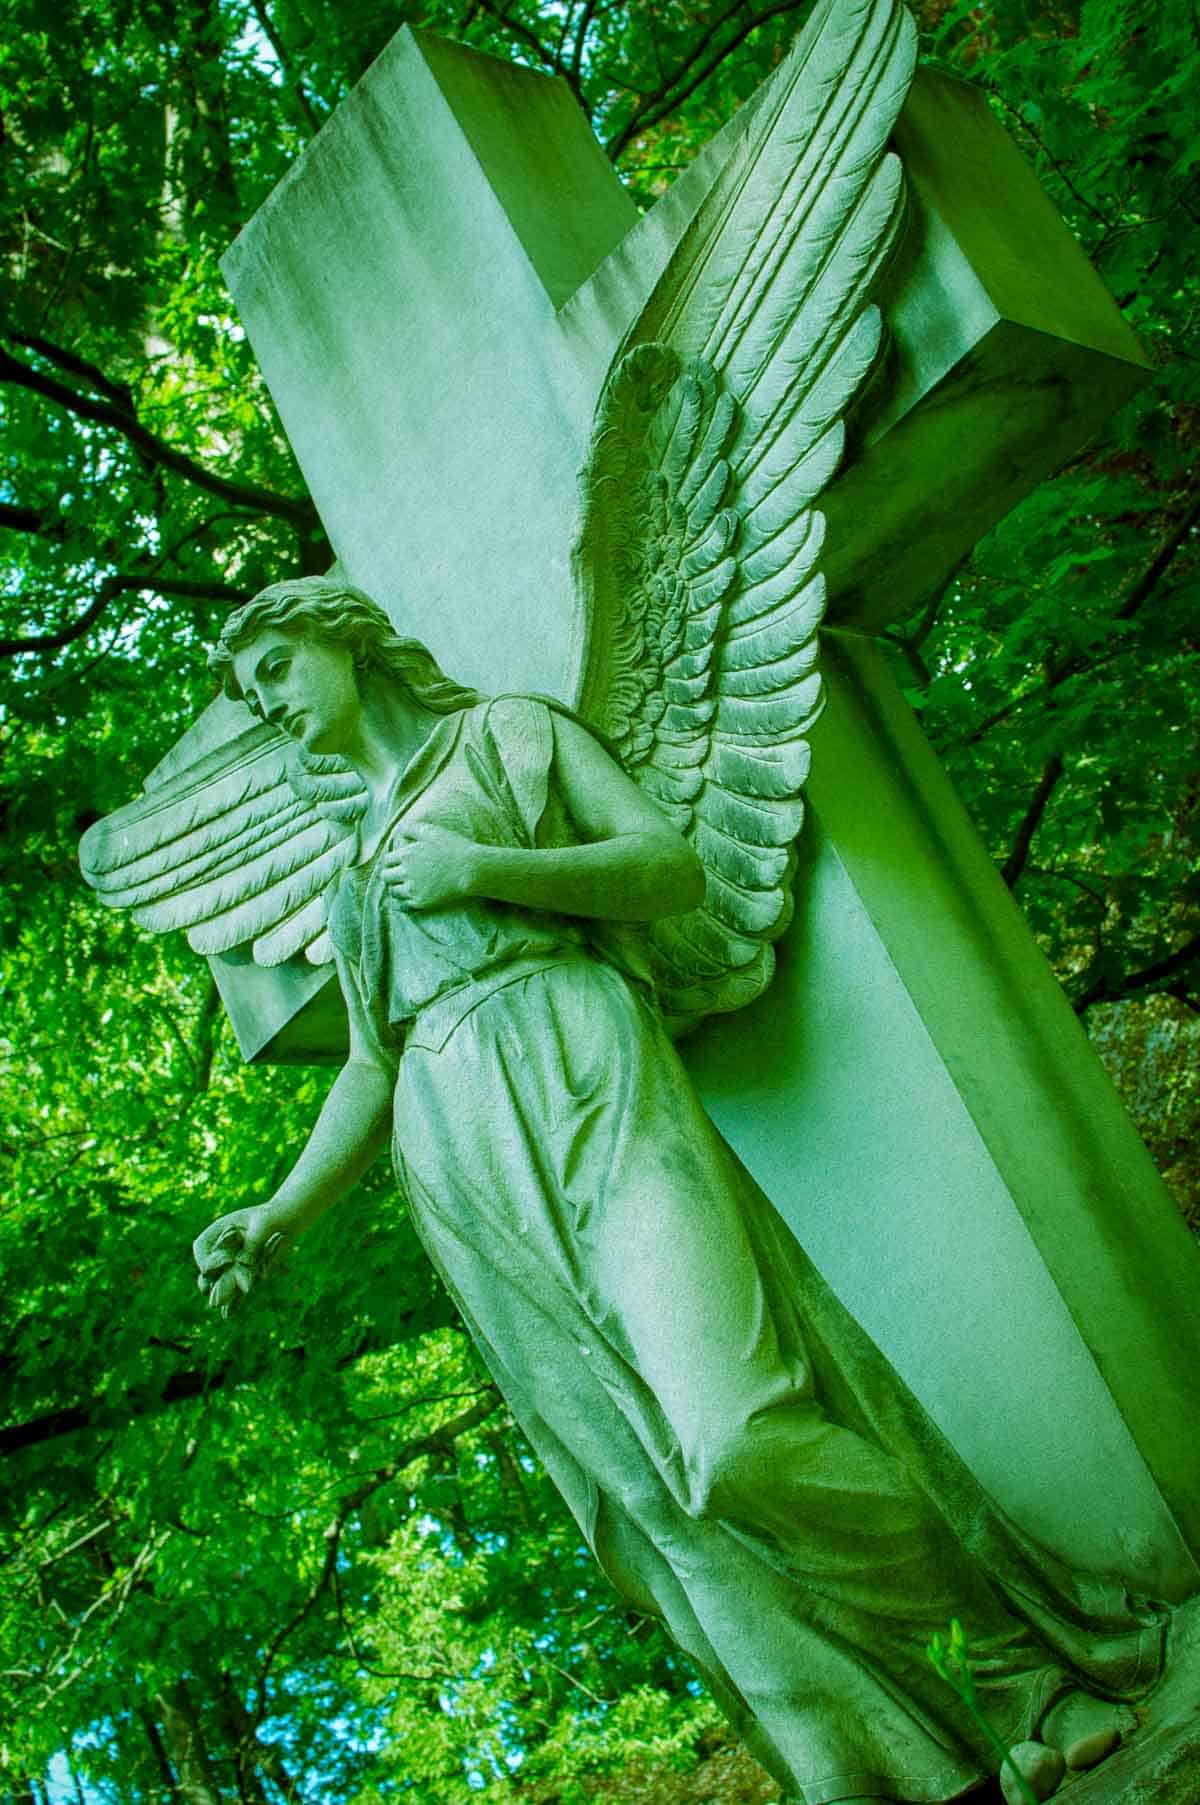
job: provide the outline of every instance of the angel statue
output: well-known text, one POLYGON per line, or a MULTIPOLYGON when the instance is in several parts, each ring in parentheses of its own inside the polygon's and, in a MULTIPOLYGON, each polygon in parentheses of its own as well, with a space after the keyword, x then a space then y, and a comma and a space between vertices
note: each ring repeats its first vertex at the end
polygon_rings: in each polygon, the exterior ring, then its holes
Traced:
POLYGON ((707 1014, 739 1007, 770 982, 773 944, 787 921, 810 729, 820 706, 821 492, 839 464, 849 412, 881 356, 881 314, 870 298, 903 234, 903 171, 886 144, 913 70, 915 29, 897 0, 852 0, 803 33, 772 93, 787 127, 726 178, 725 201, 682 244, 608 371, 585 470, 573 565, 592 634, 578 706, 531 695, 484 696, 455 682, 367 596, 337 576, 276 582, 229 616, 211 662, 225 690, 258 718, 231 744, 90 830, 81 853, 89 882, 152 929, 184 927, 203 953, 249 944, 257 961, 335 961, 350 1023, 350 1053, 293 1168, 274 1195, 220 1217, 195 1240, 201 1287, 222 1311, 258 1285, 272 1259, 353 1185, 389 1140, 398 1182, 427 1250, 507 1401, 619 1591, 668 1625, 752 1750, 796 1801, 947 1801, 994 1777, 1001 1757, 925 1656, 931 1632, 956 1615, 971 1625, 977 1704, 1039 1798, 1114 1746, 1161 1660, 1161 1613, 1130 1601, 1119 1580, 1072 1573, 1001 1515, 831 1292, 701 1110, 672 1039, 707 1014))

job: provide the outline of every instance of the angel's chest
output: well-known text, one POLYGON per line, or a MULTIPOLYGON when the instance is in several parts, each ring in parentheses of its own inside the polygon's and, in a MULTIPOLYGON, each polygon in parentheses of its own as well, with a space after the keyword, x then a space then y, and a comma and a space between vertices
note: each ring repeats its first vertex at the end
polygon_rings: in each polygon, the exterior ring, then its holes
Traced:
POLYGON ((425 826, 436 826, 486 844, 509 844, 522 835, 508 794, 493 778, 483 761, 473 756, 470 747, 439 773, 419 794, 403 802, 394 814, 383 837, 385 843, 418 836, 425 826))

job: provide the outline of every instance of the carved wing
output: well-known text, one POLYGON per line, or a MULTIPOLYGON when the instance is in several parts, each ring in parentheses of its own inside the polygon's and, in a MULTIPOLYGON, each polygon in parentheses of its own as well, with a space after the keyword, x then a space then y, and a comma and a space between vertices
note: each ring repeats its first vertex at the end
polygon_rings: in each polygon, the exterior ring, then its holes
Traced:
POLYGON ((582 494, 582 523, 573 561, 590 633, 580 712, 612 741, 632 775, 688 836, 707 868, 706 901, 687 916, 663 918, 648 930, 652 970, 668 1022, 680 1032, 705 1014, 739 1007, 761 993, 774 971, 771 943, 786 928, 809 750, 804 736, 822 706, 816 635, 825 599, 819 561, 825 525, 816 503, 843 456, 846 415, 877 362, 883 326, 870 295, 899 240, 903 219, 903 172, 885 145, 912 78, 916 28, 898 0, 830 0, 812 18, 765 93, 614 362, 599 401, 582 494))
POLYGON ((363 781, 342 760, 309 756, 275 726, 257 724, 89 829, 79 846, 83 875, 109 907, 130 907, 140 925, 156 931, 184 928, 195 951, 214 954, 250 942, 256 963, 273 966, 302 951, 317 965, 333 957, 325 928, 323 891, 355 852, 355 826, 367 803, 363 781))

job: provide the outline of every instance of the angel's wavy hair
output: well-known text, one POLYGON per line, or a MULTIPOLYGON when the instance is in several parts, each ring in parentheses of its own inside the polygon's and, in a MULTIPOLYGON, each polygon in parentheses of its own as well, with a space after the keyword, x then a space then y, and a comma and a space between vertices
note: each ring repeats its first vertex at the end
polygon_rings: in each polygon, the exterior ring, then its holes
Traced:
POLYGON ((299 633, 308 630, 323 642, 348 648, 359 673, 378 672, 401 684, 415 701, 435 713, 449 714, 476 704, 480 694, 447 678, 423 643, 398 635, 384 610, 361 590, 333 578, 312 576, 273 583, 231 612, 207 661, 227 696, 240 700, 243 696, 233 671, 233 654, 261 632, 272 627, 299 633))

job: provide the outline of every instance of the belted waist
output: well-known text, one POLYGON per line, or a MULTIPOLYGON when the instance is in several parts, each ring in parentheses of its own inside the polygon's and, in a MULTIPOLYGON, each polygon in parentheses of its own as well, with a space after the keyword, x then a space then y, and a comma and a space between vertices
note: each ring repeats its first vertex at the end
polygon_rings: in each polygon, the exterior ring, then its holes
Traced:
POLYGON ((492 966, 423 1006, 409 1022, 395 1024, 397 1028, 407 1027, 404 1044, 405 1050, 418 1048, 439 1053, 454 1030, 464 1018, 494 993, 524 978, 558 965, 564 957, 579 956, 579 947, 569 942, 560 951, 519 956, 492 966))

